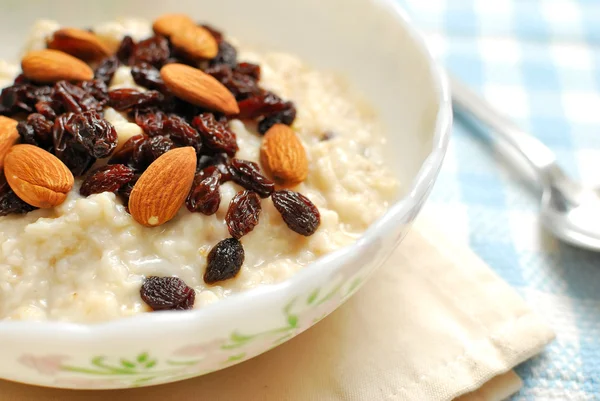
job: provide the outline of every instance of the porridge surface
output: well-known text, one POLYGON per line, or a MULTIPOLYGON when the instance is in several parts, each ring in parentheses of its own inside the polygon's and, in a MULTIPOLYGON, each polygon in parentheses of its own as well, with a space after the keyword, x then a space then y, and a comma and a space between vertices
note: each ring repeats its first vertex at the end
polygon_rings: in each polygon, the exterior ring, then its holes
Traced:
MULTIPOLYGON (((260 222, 252 232, 242 238, 246 256, 242 270, 236 278, 211 287, 203 282, 207 254, 217 242, 229 236, 224 220, 229 202, 241 187, 231 182, 221 185, 222 202, 216 215, 191 214, 183 207, 175 219, 159 228, 145 228, 134 221, 114 194, 104 193, 84 198, 79 194, 77 181, 66 202, 54 209, 34 211, 26 215, 0 217, 0 319, 61 320, 85 322, 108 320, 149 310, 138 294, 145 276, 178 276, 197 291, 194 308, 201 308, 231 294, 261 285, 280 282, 319 257, 354 242, 369 225, 384 212, 398 192, 398 182, 382 164, 380 153, 384 140, 374 114, 349 94, 345 85, 332 75, 314 70, 290 54, 253 52, 238 43, 239 59, 261 64, 262 70, 261 85, 296 103, 298 114, 293 127, 307 150, 310 169, 307 180, 294 189, 312 200, 321 212, 321 226, 312 237, 304 237, 288 229, 270 200, 263 200, 260 222)), ((127 33, 138 39, 151 35, 150 23, 138 20, 124 20, 101 25, 94 30, 100 35, 117 42, 127 33)), ((236 134, 240 150, 235 157, 258 162, 261 137, 254 129, 234 119, 229 125, 236 134)), ((120 113, 108 107, 104 117, 116 127, 121 145, 127 138, 142 132, 140 127, 130 122, 120 113)), ((50 20, 37 23, 27 43, 27 49, 43 48, 45 37, 57 29, 58 24, 50 20)), ((19 65, 0 61, 0 87, 9 86, 20 71, 19 65)), ((120 67, 109 88, 138 87, 133 81, 128 67, 120 67)))

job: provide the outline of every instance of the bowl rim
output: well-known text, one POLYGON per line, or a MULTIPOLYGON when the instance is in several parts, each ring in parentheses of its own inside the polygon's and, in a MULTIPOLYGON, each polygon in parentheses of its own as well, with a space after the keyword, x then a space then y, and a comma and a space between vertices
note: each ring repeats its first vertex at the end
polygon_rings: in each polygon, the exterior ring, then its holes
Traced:
POLYGON ((206 308, 187 311, 177 311, 144 313, 96 323, 84 323, 57 321, 0 321, 0 331, 7 336, 19 335, 31 338, 43 334, 47 336, 54 334, 66 341, 70 339, 96 342, 117 332, 141 333, 150 329, 156 334, 163 330, 172 330, 172 325, 188 325, 200 321, 215 321, 234 305, 257 305, 256 299, 266 299, 288 293, 292 287, 301 286, 301 283, 314 282, 314 276, 334 273, 344 264, 331 262, 355 259, 364 247, 374 242, 378 232, 384 232, 401 221, 408 211, 419 208, 422 200, 427 197, 439 173, 448 146, 453 119, 450 86, 445 71, 435 58, 426 43, 424 37, 403 8, 394 0, 370 0, 376 6, 385 7, 401 23, 413 42, 427 59, 434 87, 437 93, 439 106, 436 117, 435 131, 432 140, 432 146, 428 155, 410 184, 406 195, 397 201, 377 220, 368 228, 356 242, 319 258, 283 282, 257 287, 224 298, 206 308), (246 302, 253 299, 252 303, 246 302))

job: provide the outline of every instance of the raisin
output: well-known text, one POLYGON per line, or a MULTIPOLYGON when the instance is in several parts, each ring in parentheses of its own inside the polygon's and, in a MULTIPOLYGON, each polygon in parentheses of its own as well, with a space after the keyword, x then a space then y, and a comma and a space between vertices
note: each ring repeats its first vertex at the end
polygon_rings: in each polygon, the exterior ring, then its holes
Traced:
POLYGON ((53 130, 53 137, 55 153, 62 160, 61 156, 73 145, 73 142, 88 153, 92 158, 103 158, 109 156, 115 148, 117 144, 117 134, 115 129, 108 121, 104 120, 98 112, 94 111, 88 111, 83 113, 69 113, 62 115, 56 119, 53 130))
POLYGON ((224 40, 221 40, 218 45, 218 52, 216 56, 210 61, 209 66, 224 64, 229 66, 233 69, 237 64, 237 51, 231 44, 224 40))
POLYGON ((114 164, 101 167, 92 172, 83 182, 80 188, 80 194, 83 196, 87 196, 104 192, 115 192, 134 178, 134 172, 130 167, 120 164, 114 164))
POLYGON ((206 148, 214 153, 225 153, 232 158, 238 150, 236 135, 229 128, 225 123, 216 121, 214 115, 210 113, 203 113, 193 119, 192 122, 193 127, 196 128, 202 137, 203 144, 206 148))
POLYGON ((249 161, 237 159, 232 159, 229 165, 229 168, 233 181, 244 188, 255 192, 263 198, 267 198, 275 190, 275 185, 273 181, 261 174, 259 166, 256 163, 249 161))
POLYGON ((256 192, 245 190, 237 193, 230 203, 225 219, 230 235, 235 238, 238 239, 252 231, 259 221, 259 217, 261 210, 260 198, 256 192))
POLYGON ((124 164, 130 167, 135 168, 139 168, 132 160, 134 151, 136 147, 138 147, 140 142, 145 142, 148 138, 145 134, 140 134, 129 138, 117 152, 113 154, 109 161, 109 164, 124 164))
POLYGON ((101 111, 103 107, 108 99, 106 85, 99 79, 94 81, 84 81, 78 85, 72 84, 66 81, 60 81, 55 84, 52 99, 62 105, 67 112, 78 113, 92 110, 101 111))
POLYGON ((157 91, 153 91, 141 92, 135 89, 124 88, 110 91, 109 94, 109 106, 110 106, 119 111, 123 111, 131 109, 135 107, 145 107, 157 105, 164 99, 161 93, 157 91))
POLYGON ((160 310, 183 310, 192 309, 195 299, 195 293, 194 289, 186 285, 184 281, 176 277, 161 277, 151 276, 146 278, 140 290, 140 294, 143 301, 155 311, 160 310))
POLYGON ((53 90, 52 87, 46 86, 37 86, 27 83, 17 84, 4 88, 0 94, 0 114, 11 115, 23 112, 29 113, 33 112, 35 104, 39 101, 50 101, 53 90))
POLYGON ((221 173, 213 166, 209 166, 206 170, 201 172, 195 177, 193 186, 186 200, 186 207, 191 212, 199 212, 207 215, 211 215, 216 213, 220 205, 221 197, 219 190, 221 181, 221 173))
POLYGON ((96 67, 94 77, 98 80, 102 81, 105 85, 109 85, 116 71, 121 64, 119 58, 115 56, 111 56, 106 58, 102 60, 98 66, 96 67))
POLYGON ((148 165, 158 158, 163 154, 174 148, 175 146, 174 142, 168 137, 164 136, 156 136, 149 139, 146 144, 144 148, 145 156, 148 165))
POLYGON ((273 93, 268 91, 262 91, 260 94, 250 97, 239 102, 238 104, 240 111, 238 118, 243 119, 254 119, 282 111, 289 108, 288 102, 283 101, 280 97, 273 93))
POLYGON ((81 147, 74 139, 69 139, 66 143, 64 151, 56 154, 59 159, 66 165, 75 177, 81 176, 92 167, 96 160, 96 158, 89 154, 89 152, 81 147))
POLYGON ((163 128, 163 132, 169 135, 171 139, 181 146, 192 146, 199 153, 202 146, 202 138, 198 131, 186 122, 183 118, 176 116, 170 116, 164 123, 163 128))
POLYGON ((221 175, 221 183, 223 183, 232 180, 230 169, 229 171, 228 165, 230 161, 229 157, 226 154, 222 153, 221 154, 209 155, 202 155, 199 159, 197 165, 197 171, 205 171, 210 167, 218 169, 221 175))
POLYGON ((37 113, 41 114, 46 118, 53 121, 56 119, 57 115, 62 113, 62 106, 59 102, 53 101, 38 101, 35 105, 35 109, 37 113))
POLYGON ((1 170, 0 173, 0 216, 5 216, 11 214, 22 214, 27 213, 36 209, 37 208, 28 204, 19 198, 10 187, 7 182, 1 170))
POLYGON ((272 200, 275 207, 278 210, 287 226, 292 230, 304 236, 309 236, 315 233, 320 224, 320 214, 316 206, 306 197, 300 193, 288 190, 279 190, 272 193, 272 200))
POLYGON ((52 132, 54 123, 45 118, 42 114, 34 113, 28 116, 26 121, 20 121, 17 126, 17 130, 23 143, 34 145, 46 149, 51 149, 53 142, 52 132))
POLYGON ((217 42, 221 42, 223 39, 223 34, 218 30, 210 25, 206 24, 201 24, 201 26, 208 30, 215 39, 217 42))
POLYGON ((292 125, 296 117, 296 109, 292 102, 286 102, 289 104, 289 108, 279 112, 276 112, 265 117, 259 121, 258 126, 258 133, 265 134, 274 124, 279 124, 292 125))
POLYGON ((133 54, 136 45, 133 39, 129 36, 124 36, 117 50, 116 55, 119 61, 126 65, 130 65, 130 59, 133 54))
POLYGON ((167 92, 167 89, 161 77, 159 70, 153 66, 147 63, 140 63, 133 66, 131 70, 131 74, 135 82, 139 85, 149 89, 157 90, 163 93, 167 92))
POLYGON ((165 37, 157 35, 137 43, 134 48, 131 57, 131 62, 133 65, 144 62, 153 65, 159 69, 170 56, 170 52, 168 40, 165 37))
POLYGON ((243 264, 245 257, 245 253, 242 244, 236 238, 229 238, 221 241, 212 248, 207 258, 207 267, 204 276, 204 281, 208 284, 212 284, 233 278, 239 273, 243 264))
POLYGON ((235 96, 236 100, 240 101, 250 97, 259 95, 263 92, 258 85, 257 81, 252 76, 243 74, 239 72, 232 70, 228 65, 220 64, 207 69, 206 72, 211 75, 225 86, 235 96))
POLYGON ((246 62, 242 62, 237 65, 234 69, 234 71, 252 78, 256 81, 259 81, 261 76, 261 70, 260 65, 246 62))
POLYGON ((141 127, 146 134, 150 136, 161 135, 163 134, 164 124, 167 121, 168 117, 164 112, 160 111, 153 112, 149 112, 141 110, 135 110, 133 114, 134 114, 134 119, 136 124, 141 127))
POLYGON ((117 192, 117 193, 120 197, 122 200, 127 211, 129 211, 128 208, 129 199, 132 191, 135 185, 139 179, 141 175, 142 174, 135 174, 131 180, 120 188, 117 192))

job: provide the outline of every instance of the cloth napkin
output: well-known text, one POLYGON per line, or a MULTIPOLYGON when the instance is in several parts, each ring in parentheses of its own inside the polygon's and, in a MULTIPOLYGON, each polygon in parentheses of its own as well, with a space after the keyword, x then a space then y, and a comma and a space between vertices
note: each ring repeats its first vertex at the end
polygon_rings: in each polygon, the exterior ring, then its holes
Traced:
POLYGON ((283 401, 332 400, 449 401, 461 395, 460 401, 500 401, 518 390, 522 382, 510 369, 538 353, 553 337, 553 333, 512 289, 466 248, 453 245, 426 225, 413 230, 391 258, 357 294, 338 310, 311 329, 285 344, 267 353, 234 367, 202 377, 168 385, 130 390, 76 391, 45 389, 0 381, 0 392, 3 400, 18 401, 29 399, 59 401, 123 399, 134 401, 183 400, 202 399, 214 401, 251 401, 266 400, 283 401))
MULTIPOLYGON (((557 337, 542 356, 515 369, 524 382, 524 388, 512 401, 542 401, 600 400, 600 253, 586 252, 560 243, 543 231, 538 220, 539 193, 510 166, 494 146, 494 134, 483 130, 463 115, 456 115, 453 136, 443 169, 426 207, 435 216, 436 226, 470 248, 519 293, 556 331, 557 337)), ((444 65, 527 131, 537 136, 556 152, 561 165, 573 176, 592 185, 600 185, 600 2, 596 0, 397 0, 405 7, 414 20, 426 33, 433 50, 444 65)))

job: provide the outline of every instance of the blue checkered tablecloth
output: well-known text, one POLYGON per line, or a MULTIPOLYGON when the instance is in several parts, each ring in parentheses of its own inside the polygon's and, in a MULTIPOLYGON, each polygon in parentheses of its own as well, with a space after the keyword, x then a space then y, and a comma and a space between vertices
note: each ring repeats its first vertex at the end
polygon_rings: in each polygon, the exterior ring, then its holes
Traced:
MULTIPOLYGON (((537 212, 539 195, 495 150, 489 134, 458 114, 448 156, 427 210, 443 229, 465 242, 528 301, 532 308, 545 318, 557 333, 557 339, 541 356, 518 367, 517 372, 524 381, 524 388, 512 400, 600 400, 600 255, 561 244, 540 229, 537 212)), ((426 33, 432 49, 449 70, 482 94, 495 106, 553 149, 567 171, 584 182, 600 185, 600 0, 398 0, 426 33)))

